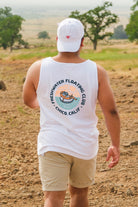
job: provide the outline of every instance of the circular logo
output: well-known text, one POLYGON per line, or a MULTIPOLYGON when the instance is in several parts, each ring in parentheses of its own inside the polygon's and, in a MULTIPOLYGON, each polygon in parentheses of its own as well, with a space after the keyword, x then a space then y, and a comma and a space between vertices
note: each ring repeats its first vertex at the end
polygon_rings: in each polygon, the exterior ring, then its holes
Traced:
POLYGON ((65 80, 61 80, 55 83, 50 92, 50 99, 52 104, 57 111, 63 115, 73 115, 77 113, 82 109, 86 102, 86 96, 85 91, 81 84, 76 81, 68 79, 63 79, 65 80))
POLYGON ((69 84, 65 84, 63 85, 58 87, 56 91, 55 92, 55 100, 59 107, 61 107, 61 108, 66 110, 70 110, 74 108, 79 104, 80 100, 80 94, 77 88, 76 87, 69 84))

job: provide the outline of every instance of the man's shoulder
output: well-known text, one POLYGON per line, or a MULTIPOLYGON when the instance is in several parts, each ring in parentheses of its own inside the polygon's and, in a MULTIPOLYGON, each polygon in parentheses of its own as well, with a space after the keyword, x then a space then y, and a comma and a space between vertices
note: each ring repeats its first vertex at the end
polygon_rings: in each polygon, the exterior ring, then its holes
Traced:
POLYGON ((31 77, 31 79, 35 79, 35 77, 39 75, 41 66, 42 60, 38 60, 33 63, 32 64, 29 68, 27 74, 28 77, 31 77))
POLYGON ((100 65, 97 64, 98 78, 99 82, 99 84, 102 80, 107 79, 108 75, 107 76, 107 71, 100 65))
POLYGON ((29 72, 34 74, 40 72, 41 64, 42 64, 42 60, 38 60, 33 63, 32 64, 29 69, 29 72))
POLYGON ((104 69, 105 68, 100 65, 96 63, 98 71, 101 73, 106 73, 106 70, 104 69))
POLYGON ((39 68, 41 66, 42 60, 38 60, 34 62, 31 66, 31 67, 35 68, 39 68))

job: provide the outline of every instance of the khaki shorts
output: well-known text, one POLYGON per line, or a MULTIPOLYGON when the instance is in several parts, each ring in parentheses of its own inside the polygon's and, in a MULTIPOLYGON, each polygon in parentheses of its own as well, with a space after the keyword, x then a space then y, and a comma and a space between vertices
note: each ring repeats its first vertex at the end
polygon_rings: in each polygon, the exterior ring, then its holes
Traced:
POLYGON ((43 191, 63 191, 67 189, 68 184, 69 184, 74 187, 80 188, 84 188, 89 186, 93 184, 94 183, 94 179, 96 168, 96 157, 90 160, 84 160, 73 157, 69 155, 64 154, 55 152, 46 152, 44 156, 40 155, 39 158, 39 171, 42 184, 42 187, 43 191))

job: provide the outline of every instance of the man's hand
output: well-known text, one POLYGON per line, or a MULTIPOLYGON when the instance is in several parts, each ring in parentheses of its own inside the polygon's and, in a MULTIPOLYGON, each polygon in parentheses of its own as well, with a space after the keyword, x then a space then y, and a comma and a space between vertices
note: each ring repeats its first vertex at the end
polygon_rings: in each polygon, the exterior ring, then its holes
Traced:
POLYGON ((109 161, 112 156, 112 160, 108 166, 110 168, 111 168, 118 164, 120 156, 120 151, 117 147, 113 146, 110 146, 108 149, 106 161, 109 161))

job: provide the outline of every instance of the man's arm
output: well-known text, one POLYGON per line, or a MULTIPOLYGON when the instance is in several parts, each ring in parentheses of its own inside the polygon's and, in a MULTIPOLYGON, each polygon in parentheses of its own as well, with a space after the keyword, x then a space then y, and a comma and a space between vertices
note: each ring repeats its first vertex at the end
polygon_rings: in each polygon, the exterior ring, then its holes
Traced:
POLYGON ((111 138, 111 145, 108 150, 107 154, 107 158, 106 161, 110 161, 109 160, 112 156, 112 160, 109 165, 110 168, 114 167, 118 162, 119 161, 120 153, 119 147, 120 145, 120 120, 118 112, 116 106, 112 90, 110 86, 109 80, 106 72, 101 66, 97 66, 98 70, 99 88, 98 95, 98 99, 104 115, 107 127, 108 130, 111 138))
POLYGON ((28 106, 32 108, 38 108, 39 106, 37 98, 37 96, 36 92, 39 80, 40 69, 41 63, 40 61, 39 61, 32 64, 27 73, 26 79, 23 87, 23 97, 24 103, 28 106))

